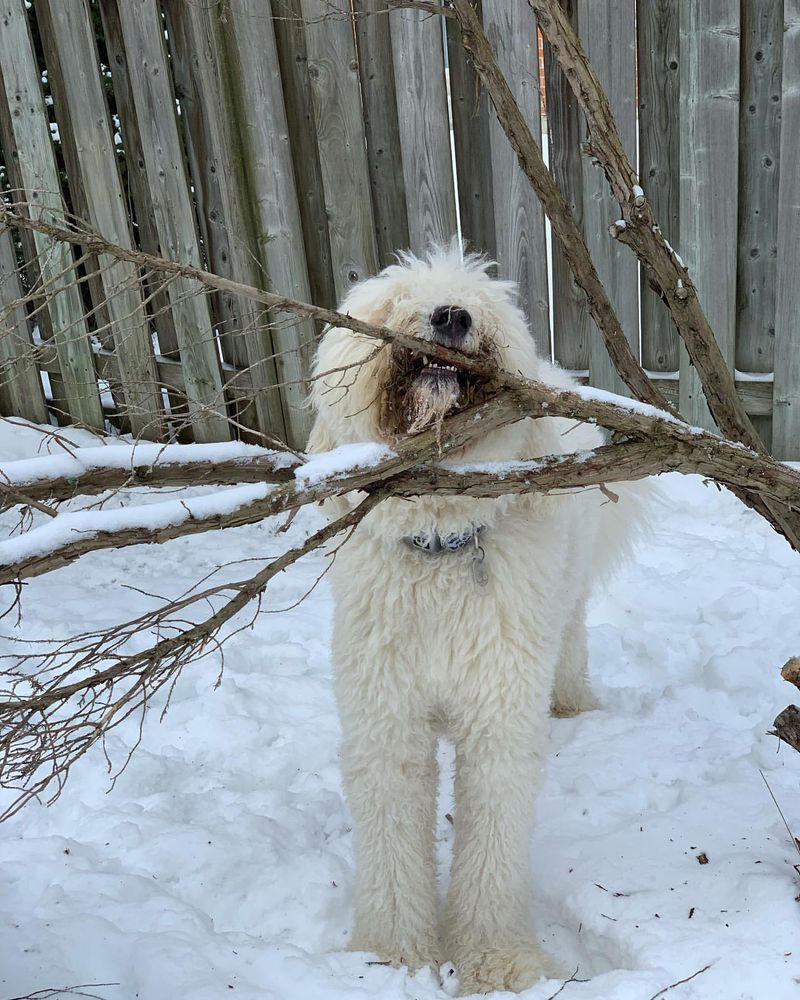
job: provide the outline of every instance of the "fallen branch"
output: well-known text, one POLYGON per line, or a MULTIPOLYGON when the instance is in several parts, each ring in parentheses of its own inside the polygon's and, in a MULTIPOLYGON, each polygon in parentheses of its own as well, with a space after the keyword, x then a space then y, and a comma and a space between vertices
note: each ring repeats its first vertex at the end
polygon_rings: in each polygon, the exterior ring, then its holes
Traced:
POLYGON ((69 564, 89 552, 107 548, 156 543, 191 534, 245 525, 338 495, 379 489, 387 496, 412 497, 427 494, 495 497, 524 492, 543 492, 638 479, 668 471, 703 475, 754 497, 800 506, 800 475, 792 468, 684 423, 651 407, 590 389, 563 390, 515 377, 516 391, 501 394, 445 420, 443 427, 400 439, 391 455, 371 465, 342 469, 310 485, 302 479, 303 465, 289 465, 290 456, 272 456, 268 468, 263 466, 263 456, 255 456, 256 469, 265 468, 261 482, 204 496, 118 510, 61 513, 41 526, 0 544, 0 584, 14 583, 69 564), (501 475, 474 467, 463 470, 424 464, 447 456, 490 429, 523 417, 545 415, 596 421, 614 430, 622 440, 587 454, 566 454, 507 464, 501 475), (272 468, 280 480, 270 488, 265 479, 272 468), (294 477, 286 482, 287 469, 294 477))

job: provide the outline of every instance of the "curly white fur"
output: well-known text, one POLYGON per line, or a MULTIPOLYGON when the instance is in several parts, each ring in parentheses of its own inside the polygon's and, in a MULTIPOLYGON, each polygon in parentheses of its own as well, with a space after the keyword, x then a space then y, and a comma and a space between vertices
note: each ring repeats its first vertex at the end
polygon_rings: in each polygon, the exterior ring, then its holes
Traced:
MULTIPOLYGON (((463 993, 522 989, 557 969, 537 943, 529 918, 529 857, 534 799, 546 750, 547 710, 573 714, 596 704, 586 684, 585 604, 591 585, 624 548, 631 508, 625 496, 613 505, 596 489, 569 495, 516 495, 494 500, 453 497, 386 501, 370 514, 336 556, 330 572, 336 605, 333 650, 336 691, 343 729, 342 768, 356 833, 358 880, 352 947, 413 969, 450 960, 455 964, 463 993), (437 738, 442 734, 456 745, 455 843, 449 891, 443 915, 438 912, 434 849, 437 738), (455 532, 477 522, 486 526, 481 535, 489 577, 483 588, 473 580, 470 549, 434 557, 403 544, 402 538, 422 531, 455 532)), ((491 343, 503 368, 562 387, 572 383, 564 373, 538 357, 511 284, 489 279, 483 259, 465 258, 455 243, 420 260, 411 256, 352 289, 341 308, 352 316, 431 339, 430 315, 438 305, 455 304, 470 311, 474 324, 462 348, 469 352, 491 343)), ((375 343, 344 329, 329 329, 318 348, 312 403, 317 414, 308 449, 321 452, 346 443, 379 440, 378 399, 388 348, 375 355, 375 343)), ((602 431, 549 418, 523 421, 488 434, 450 461, 512 460, 590 448, 602 443, 602 431)))

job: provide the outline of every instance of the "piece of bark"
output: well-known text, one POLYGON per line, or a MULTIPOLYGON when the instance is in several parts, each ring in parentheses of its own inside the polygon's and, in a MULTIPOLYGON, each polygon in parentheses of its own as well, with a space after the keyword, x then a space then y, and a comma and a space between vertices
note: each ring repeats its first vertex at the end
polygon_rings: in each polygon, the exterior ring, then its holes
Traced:
POLYGON ((774 729, 769 735, 774 735, 800 753, 800 708, 793 704, 788 706, 774 720, 774 729))
POLYGON ((800 657, 791 657, 784 665, 781 670, 781 675, 783 679, 793 684, 800 690, 800 657))

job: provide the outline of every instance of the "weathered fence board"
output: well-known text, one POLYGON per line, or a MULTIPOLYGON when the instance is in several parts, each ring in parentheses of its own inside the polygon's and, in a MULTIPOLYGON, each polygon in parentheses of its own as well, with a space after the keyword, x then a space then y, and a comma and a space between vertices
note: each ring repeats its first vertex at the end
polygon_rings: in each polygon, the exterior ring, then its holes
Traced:
POLYGON ((455 188, 451 155, 449 119, 444 70, 443 35, 441 21, 422 11, 395 10, 389 16, 394 61, 396 98, 401 141, 403 170, 408 208, 408 221, 411 250, 422 254, 432 242, 449 241, 456 233, 455 188))
MULTIPOLYGON (((228 13, 229 31, 225 34, 228 64, 237 86, 236 115, 240 139, 240 152, 244 159, 248 194, 252 202, 256 229, 255 237, 265 263, 264 281, 268 281, 274 291, 308 301, 313 297, 307 261, 314 255, 305 247, 299 201, 291 155, 286 112, 282 99, 280 70, 272 21, 262 16, 262 0, 241 0, 236 10, 228 13)), ((292 445, 304 447, 313 416, 306 404, 307 382, 316 343, 316 325, 308 320, 286 321, 286 317, 272 326, 272 341, 277 353, 276 362, 286 422, 292 445)))
POLYGON ((302 0, 271 0, 286 115, 299 200, 304 242, 308 249, 307 262, 311 294, 314 302, 330 308, 336 306, 337 296, 333 278, 331 253, 321 168, 317 143, 314 113, 307 69, 308 59, 302 10, 302 0))
MULTIPOLYGON (((500 277, 518 282, 521 304, 528 318, 537 348, 542 356, 550 357, 550 325, 544 216, 540 202, 520 167, 515 153, 498 121, 493 115, 490 130, 496 243, 500 277)), ((483 0, 484 27, 497 55, 498 63, 534 136, 541 146, 541 98, 539 90, 537 25, 526 0, 483 0)))
MULTIPOLYGON (((726 360, 733 367, 735 346, 736 258, 739 103, 739 9, 724 0, 709 0, 702 4, 681 4, 680 18, 681 78, 680 204, 680 250, 690 270, 700 299, 726 360)), ((693 424, 709 427, 714 426, 697 376, 682 347, 680 373, 680 407, 682 415, 693 424)))
MULTIPOLYGON (((632 162, 636 163, 635 41, 635 0, 617 0, 609 4, 578 0, 578 27, 588 56, 607 94, 625 150, 632 162)), ((603 172, 584 156, 583 208, 586 239, 599 276, 605 285, 627 339, 638 358, 639 294, 639 278, 636 260, 627 248, 616 243, 608 234, 608 227, 619 215, 619 207, 611 195, 603 172)), ((599 331, 592 327, 590 366, 592 384, 624 395, 629 393, 610 360, 599 331)))
POLYGON ((393 262, 395 251, 409 246, 408 223, 406 212, 406 196, 402 168, 402 150, 399 131, 394 81, 394 65, 386 0, 355 0, 354 5, 359 73, 372 201, 379 265, 383 267, 393 262))
MULTIPOLYGON (((57 113, 63 103, 81 112, 69 116, 70 135, 61 128, 61 139, 72 146, 75 169, 71 174, 74 184, 80 178, 88 219, 94 228, 110 241, 128 248, 132 247, 127 210, 125 205, 105 98, 100 77, 99 59, 87 0, 41 0, 36 9, 46 51, 57 113)), ((125 408, 133 433, 157 440, 163 434, 163 410, 150 339, 149 327, 135 265, 102 256, 99 261, 103 293, 114 346, 118 357, 125 408)))
MULTIPOLYGON (((0 9, 0 74, 3 86, 0 103, 5 105, 3 146, 17 154, 13 159, 30 215, 44 222, 63 221, 63 205, 51 137, 24 0, 4 0, 0 9)), ((37 233, 34 240, 40 273, 47 290, 47 307, 57 350, 70 418, 99 429, 104 425, 88 332, 83 316, 84 311, 76 281, 71 248, 37 233)))
MULTIPOLYGON (((775 291, 777 264, 778 195, 781 123, 781 78, 783 31, 783 6, 771 0, 750 0, 742 4, 739 154, 739 195, 736 342, 735 359, 737 369, 755 374, 773 371, 774 355, 775 291)), ((771 420, 757 419, 756 428, 769 447, 771 420)))
MULTIPOLYGON (((459 28, 451 18, 447 24, 448 77, 452 119, 455 158, 459 168, 457 172, 457 190, 461 234, 469 249, 484 253, 495 260, 497 256, 497 247, 494 210, 490 129, 494 112, 461 43, 459 28)), ((478 9, 479 17, 482 12, 480 3, 478 9)))
MULTIPOLYGON (((459 42, 458 26, 427 11, 391 10, 388 0, 239 0, 197 5, 178 0, 85 0, 41 0, 26 12, 25 0, 0 0, 0 86, 0 135, 11 184, 23 191, 45 187, 43 171, 50 170, 51 212, 63 213, 58 171, 65 170, 67 207, 118 242, 205 266, 241 281, 329 305, 405 246, 420 252, 460 231, 470 246, 498 258, 500 275, 516 278, 540 351, 550 353, 547 258, 542 215, 459 42), (62 143, 51 144, 28 21, 39 29, 62 143), (33 101, 16 101, 18 76, 26 73, 33 101), (112 69, 113 87, 98 73, 98 57, 112 69), (36 105, 35 127, 14 119, 36 105)), ((628 152, 635 161, 638 105, 640 179, 666 235, 687 260, 729 363, 758 377, 737 379, 737 391, 766 437, 774 406, 775 453, 800 458, 800 302, 795 272, 800 250, 800 199, 795 162, 800 129, 799 0, 680 4, 676 0, 562 0, 610 97, 628 152)), ((0 310, 28 291, 26 309, 5 309, 6 336, 0 340, 0 408, 46 417, 39 372, 50 377, 54 409, 76 419, 74 351, 82 352, 95 426, 102 424, 97 377, 133 410, 133 430, 141 434, 169 394, 168 434, 184 433, 188 415, 200 439, 268 434, 302 447, 310 416, 303 402, 317 327, 273 316, 249 302, 102 261, 116 296, 85 254, 75 269, 75 252, 21 232, 25 282, 20 286, 8 237, 1 234, 0 310), (35 296, 60 271, 61 293, 35 296), (30 333, 35 322, 44 340, 31 351, 30 333)), ((634 258, 606 234, 618 211, 599 168, 580 150, 585 128, 570 89, 545 48, 550 167, 586 236, 629 339, 660 387, 695 423, 709 420, 705 406, 665 309, 640 277, 634 258)), ((606 388, 622 389, 556 242, 552 249, 552 338, 555 360, 606 388)), ((482 0, 477 9, 534 134, 540 132, 538 33, 526 0, 482 0)))
POLYGON ((47 422, 47 413, 40 376, 33 359, 31 338, 25 308, 18 304, 23 294, 18 274, 18 267, 11 232, 0 227, 0 386, 8 412, 42 423, 47 422))
MULTIPOLYGON (((680 126, 679 95, 680 91, 679 60, 679 0, 637 0, 639 126, 639 173, 643 187, 664 235, 675 246, 679 246, 679 136, 680 126)), ((642 364, 648 370, 656 372, 678 371, 680 341, 666 306, 648 284, 646 275, 641 275, 641 340, 642 364)))
POLYGON ((349 0, 303 0, 302 9, 306 24, 306 48, 326 206, 335 285, 338 299, 342 299, 352 284, 378 271, 378 260, 363 123, 360 106, 358 70, 349 0))
MULTIPOLYGON (((139 58, 128 61, 136 114, 161 249, 164 254, 182 263, 202 265, 197 239, 182 147, 176 121, 175 100, 165 46, 163 22, 156 0, 122 0, 117 6, 123 39, 128 50, 137 52, 139 58)), ((185 374, 187 397, 192 426, 198 441, 223 440, 230 436, 216 342, 208 302, 196 283, 177 278, 168 286, 185 374)))
MULTIPOLYGON (((158 255, 160 249, 158 234, 136 115, 126 53, 115 0, 99 0, 99 7, 108 62, 113 78, 113 95, 118 117, 124 124, 124 158, 126 187, 129 201, 129 210, 132 215, 140 248, 146 252, 158 255)), ((145 277, 144 286, 150 300, 150 312, 153 317, 159 353, 166 357, 178 358, 178 343, 174 319, 169 303, 169 297, 159 275, 151 280, 145 277)), ((181 405, 177 398, 171 397, 174 406, 181 405)))
POLYGON ((772 442, 775 456, 785 460, 800 460, 800 281, 798 277, 798 262, 800 258, 800 171, 797 166, 798 138, 800 134, 800 0, 785 0, 784 15, 781 142, 780 150, 783 167, 780 172, 777 248, 778 270, 776 293, 774 403, 772 442))
MULTIPOLYGON (((263 265, 252 222, 252 206, 245 189, 244 162, 235 123, 234 90, 225 53, 219 6, 198 6, 174 0, 165 0, 164 7, 176 92, 178 96, 201 238, 209 267, 223 276, 257 286, 263 282, 263 265)), ((221 291, 208 297, 224 361, 254 376, 253 383, 259 387, 248 400, 239 399, 234 418, 249 438, 263 434, 285 440, 286 433, 280 397, 267 389, 278 381, 266 310, 258 304, 221 291)), ((229 398, 231 386, 225 386, 229 398)))
MULTIPOLYGON (((554 178, 570 207, 576 223, 583 229, 584 220, 582 168, 580 150, 585 128, 582 115, 572 90, 547 44, 544 45, 544 58, 548 136, 549 165, 554 178)), ((566 369, 588 372, 590 352, 590 321, 584 295, 575 283, 559 241, 554 239, 552 243, 552 300, 554 356, 566 369)), ((577 28, 577 0, 560 0, 573 25, 577 28)))
MULTIPOLYGON (((201 218, 206 217, 205 248, 214 269, 244 283, 265 287, 305 300, 310 297, 298 203, 295 189, 272 22, 259 15, 258 0, 246 0, 223 12, 219 7, 203 8, 172 1, 165 4, 179 75, 185 79, 183 106, 196 191, 202 198, 201 218)), ((247 420, 249 408, 256 427, 268 435, 301 446, 307 434, 309 413, 304 401, 303 375, 307 373, 316 334, 311 321, 275 326, 266 311, 253 302, 227 295, 222 297, 225 325, 222 340, 235 366, 248 372, 252 396, 241 415, 247 420)))

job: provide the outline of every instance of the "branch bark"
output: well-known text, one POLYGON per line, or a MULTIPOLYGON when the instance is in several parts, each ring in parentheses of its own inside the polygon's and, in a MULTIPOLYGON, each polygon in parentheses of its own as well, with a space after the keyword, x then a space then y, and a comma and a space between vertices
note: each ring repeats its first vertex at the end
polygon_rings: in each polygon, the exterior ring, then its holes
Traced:
MULTIPOLYGON (((304 487, 301 481, 285 481, 286 468, 276 468, 279 480, 272 491, 254 498, 245 495, 241 503, 231 507, 229 490, 210 498, 165 504, 166 518, 152 505, 142 509, 140 522, 117 527, 118 511, 59 514, 42 527, 0 544, 0 584, 12 584, 67 565, 89 552, 106 548, 163 542, 176 537, 245 525, 333 497, 357 491, 410 498, 424 494, 457 495, 492 498, 514 493, 543 492, 638 479, 668 471, 704 475, 754 498, 800 505, 800 475, 790 467, 684 423, 663 412, 613 396, 597 399, 593 390, 563 390, 515 377, 515 387, 447 419, 441 428, 403 438, 396 444, 396 454, 378 464, 346 471, 304 487), (523 418, 549 415, 598 422, 612 429, 620 440, 587 454, 567 454, 510 464, 503 473, 481 471, 480 467, 459 470, 425 463, 442 459, 493 428, 523 418)), ((257 456, 255 469, 268 471, 257 456)))

